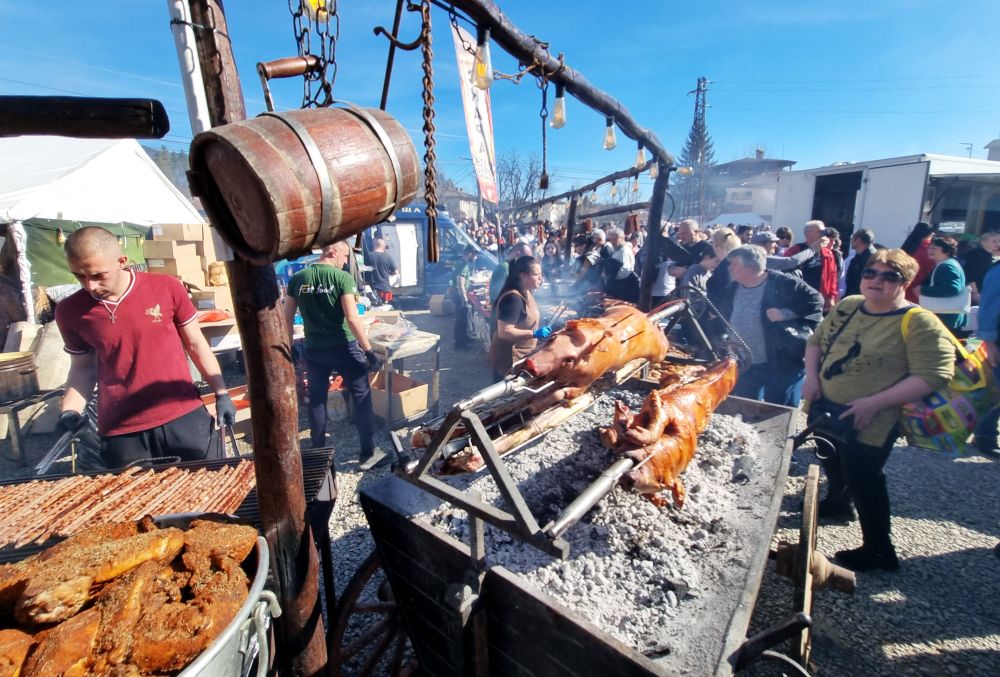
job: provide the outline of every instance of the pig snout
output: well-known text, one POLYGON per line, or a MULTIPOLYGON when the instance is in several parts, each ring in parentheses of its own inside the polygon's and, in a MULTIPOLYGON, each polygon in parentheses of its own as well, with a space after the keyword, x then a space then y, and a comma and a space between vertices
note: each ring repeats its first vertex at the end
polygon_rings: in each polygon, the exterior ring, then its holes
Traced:
POLYGON ((559 334, 550 338, 543 347, 530 356, 525 362, 525 368, 534 376, 538 377, 545 376, 559 368, 567 366, 567 361, 571 365, 575 360, 579 351, 573 344, 569 336, 563 334, 559 334))
POLYGON ((653 494, 659 492, 663 487, 656 479, 652 477, 645 466, 643 466, 628 473, 619 480, 621 486, 627 490, 641 494, 653 494))

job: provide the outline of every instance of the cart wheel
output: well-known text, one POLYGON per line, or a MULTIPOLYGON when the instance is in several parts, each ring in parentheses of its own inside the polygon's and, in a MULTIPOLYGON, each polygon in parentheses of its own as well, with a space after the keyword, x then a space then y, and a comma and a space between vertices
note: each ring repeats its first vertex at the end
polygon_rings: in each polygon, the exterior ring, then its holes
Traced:
POLYGON ((389 585, 381 568, 377 553, 373 552, 356 571, 340 597, 331 626, 330 659, 334 675, 347 675, 364 677, 378 673, 395 677, 409 672, 404 666, 409 642, 389 585))
MULTIPOLYGON (((811 616, 813 599, 811 565, 816 546, 819 484, 819 465, 811 464, 808 470, 805 486, 797 556, 795 560, 795 592, 793 604, 793 611, 797 612, 801 611, 811 616)), ((797 638, 793 638, 793 650, 792 655, 803 667, 807 667, 811 651, 811 627, 802 630, 797 638)))

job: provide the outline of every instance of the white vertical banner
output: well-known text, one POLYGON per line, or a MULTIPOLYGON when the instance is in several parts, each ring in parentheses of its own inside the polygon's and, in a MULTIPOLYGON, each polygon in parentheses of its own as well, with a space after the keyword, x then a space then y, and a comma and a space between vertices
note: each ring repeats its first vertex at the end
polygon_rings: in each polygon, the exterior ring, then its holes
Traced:
POLYGON ((483 200, 495 204, 499 204, 496 176, 496 162, 489 90, 481 90, 473 85, 472 78, 474 55, 466 49, 465 44, 475 48, 476 44, 475 36, 454 24, 452 28, 464 110, 472 160, 483 200))

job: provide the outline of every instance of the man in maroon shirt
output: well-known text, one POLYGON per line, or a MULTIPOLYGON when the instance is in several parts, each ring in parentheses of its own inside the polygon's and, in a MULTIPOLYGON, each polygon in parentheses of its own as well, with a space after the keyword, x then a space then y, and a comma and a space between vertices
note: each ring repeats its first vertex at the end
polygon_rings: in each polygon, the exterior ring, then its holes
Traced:
POLYGON ((233 425, 236 410, 225 388, 219 364, 199 328, 196 311, 181 283, 171 276, 130 271, 116 237, 104 228, 84 227, 68 236, 65 246, 68 267, 84 288, 57 304, 56 321, 72 359, 61 409, 60 426, 67 430, 79 429, 83 410, 96 385, 98 389, 98 430, 102 439, 102 457, 108 468, 118 468, 136 460, 173 455, 188 461, 222 457, 219 433, 190 378, 187 354, 215 392, 218 425, 233 425))

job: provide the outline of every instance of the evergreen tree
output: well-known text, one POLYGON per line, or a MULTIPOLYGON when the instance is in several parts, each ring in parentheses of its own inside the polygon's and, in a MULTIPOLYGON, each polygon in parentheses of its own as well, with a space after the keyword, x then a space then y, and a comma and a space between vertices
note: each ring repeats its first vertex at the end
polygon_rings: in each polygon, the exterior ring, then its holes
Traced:
POLYGON ((677 161, 679 167, 691 167, 695 174, 688 176, 681 176, 675 173, 673 177, 674 185, 672 192, 677 204, 678 216, 696 216, 703 212, 699 203, 699 189, 700 173, 707 170, 715 164, 714 151, 714 146, 704 120, 696 120, 692 125, 688 136, 677 161), (700 148, 704 148, 704 154, 702 158, 699 152, 700 148))

